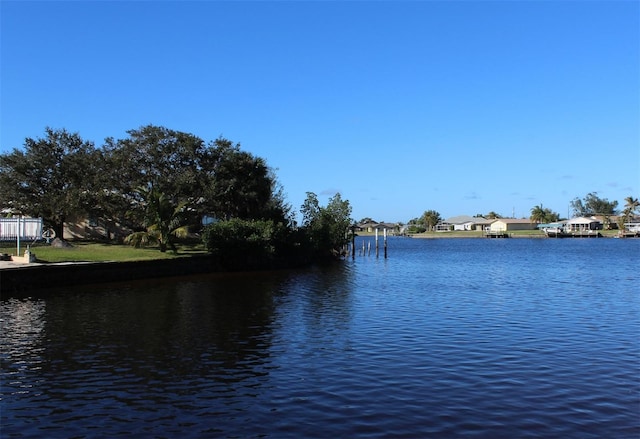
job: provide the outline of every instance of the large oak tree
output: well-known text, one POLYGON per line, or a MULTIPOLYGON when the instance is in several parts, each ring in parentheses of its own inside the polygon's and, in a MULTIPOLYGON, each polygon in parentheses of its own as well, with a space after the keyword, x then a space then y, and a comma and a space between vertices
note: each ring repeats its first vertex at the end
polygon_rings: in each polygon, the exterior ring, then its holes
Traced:
POLYGON ((10 209, 13 214, 40 217, 56 232, 57 236, 62 237, 64 223, 66 219, 80 212, 87 213, 95 203, 95 195, 98 189, 95 187, 98 163, 96 151, 92 142, 84 141, 78 133, 70 133, 64 129, 54 129, 47 127, 43 138, 25 138, 24 150, 14 149, 12 152, 0 155, 0 206, 10 209))

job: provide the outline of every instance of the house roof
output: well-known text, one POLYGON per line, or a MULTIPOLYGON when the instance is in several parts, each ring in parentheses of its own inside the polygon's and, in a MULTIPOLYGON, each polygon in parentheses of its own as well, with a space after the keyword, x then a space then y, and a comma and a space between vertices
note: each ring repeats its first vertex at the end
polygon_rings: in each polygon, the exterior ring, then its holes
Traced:
POLYGON ((529 224, 533 222, 529 219, 524 219, 504 218, 500 218, 491 222, 501 222, 505 224, 529 224))
POLYGON ((363 228, 382 229, 384 228, 391 229, 395 228, 396 224, 386 223, 382 222, 378 223, 379 222, 371 221, 373 222, 361 223, 357 224, 358 227, 363 228))
POLYGON ((443 222, 447 224, 463 224, 467 223, 482 224, 488 224, 494 221, 490 220, 480 217, 473 217, 466 215, 460 215, 448 218, 443 222))
POLYGON ((588 224, 596 222, 600 222, 598 219, 581 217, 577 217, 571 219, 567 221, 567 224, 588 224))

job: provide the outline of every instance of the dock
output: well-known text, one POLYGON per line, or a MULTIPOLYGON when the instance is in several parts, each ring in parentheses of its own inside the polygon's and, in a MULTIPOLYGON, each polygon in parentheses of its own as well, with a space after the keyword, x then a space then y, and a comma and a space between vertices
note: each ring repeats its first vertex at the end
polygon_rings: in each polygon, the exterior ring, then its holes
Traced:
POLYGON ((486 231, 485 233, 485 237, 488 238, 508 238, 510 237, 508 233, 504 231, 486 231))

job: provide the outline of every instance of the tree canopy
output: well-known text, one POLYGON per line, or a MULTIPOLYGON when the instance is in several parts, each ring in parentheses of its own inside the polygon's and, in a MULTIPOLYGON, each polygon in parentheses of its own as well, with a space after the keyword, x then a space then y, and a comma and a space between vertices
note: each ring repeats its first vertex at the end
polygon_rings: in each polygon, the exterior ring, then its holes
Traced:
POLYGON ((575 199, 570 202, 575 216, 610 215, 615 215, 617 212, 618 201, 608 201, 608 199, 598 197, 597 192, 590 192, 582 199, 576 197, 575 199))
POLYGON ((548 208, 543 208, 542 204, 532 207, 531 212, 530 220, 535 223, 550 223, 558 221, 560 217, 558 213, 554 212, 548 208))
POLYGON ((353 221, 351 218, 351 208, 350 204, 347 200, 343 200, 340 193, 335 194, 328 202, 325 207, 320 205, 316 194, 312 192, 307 192, 307 197, 301 207, 302 219, 302 228, 307 240, 311 247, 310 251, 318 258, 322 259, 331 257, 339 254, 342 248, 348 241, 348 234, 353 221))
POLYGON ((221 219, 239 218, 244 219, 272 219, 282 221, 288 216, 288 208, 285 204, 281 194, 278 190, 278 184, 274 174, 263 159, 241 150, 239 144, 233 144, 228 140, 220 138, 210 144, 207 154, 207 166, 204 173, 201 205, 200 209, 209 214, 221 219))
POLYGON ((442 221, 442 217, 441 217, 440 213, 434 210, 426 210, 420 218, 421 223, 423 224, 427 230, 433 230, 438 223, 442 221))
POLYGON ((115 220, 133 229, 143 228, 146 220, 146 202, 139 188, 159 194, 174 207, 184 203, 192 212, 224 219, 233 217, 246 218, 267 218, 285 222, 290 221, 290 211, 274 173, 264 160, 240 149, 240 145, 220 137, 207 145, 197 136, 159 126, 149 125, 127 132, 129 137, 117 140, 108 137, 101 148, 96 149, 92 142, 85 141, 76 133, 46 128, 45 137, 25 140, 24 149, 0 155, 0 204, 18 214, 43 217, 61 236, 64 222, 73 215, 92 215, 115 220))
POLYGON ((351 221, 351 205, 337 193, 326 206, 320 206, 315 195, 310 193, 303 207, 304 227, 296 228, 290 206, 286 203, 282 186, 265 160, 241 149, 239 145, 221 137, 207 144, 195 135, 154 125, 148 125, 127 132, 128 137, 121 139, 107 138, 99 149, 76 133, 46 128, 44 138, 26 139, 24 149, 0 155, 0 205, 16 214, 42 217, 62 238, 65 221, 75 216, 96 217, 125 226, 132 232, 126 240, 135 246, 157 241, 162 251, 173 245, 174 236, 186 234, 188 226, 201 228, 200 218, 207 216, 214 219, 214 224, 205 231, 206 243, 209 249, 225 258, 233 249, 240 262, 247 257, 240 250, 245 249, 262 254, 253 260, 258 264, 280 264, 284 253, 300 256, 300 262, 337 254, 345 242, 351 221), (248 240, 253 243, 248 246, 239 244, 248 240))
POLYGON ((115 178, 114 184, 123 195, 132 195, 141 187, 151 187, 169 197, 174 201, 187 199, 193 196, 197 187, 206 155, 204 141, 194 135, 153 125, 148 125, 135 130, 128 130, 129 137, 115 141, 111 138, 107 139, 104 147, 107 157, 108 165, 118 173, 112 173, 115 178))
POLYGON ((201 139, 191 134, 151 125, 128 131, 129 137, 121 140, 107 139, 104 148, 106 166, 111 169, 118 169, 118 173, 110 173, 103 183, 107 188, 102 203, 112 216, 127 219, 132 227, 144 223, 144 201, 140 195, 139 188, 152 189, 163 195, 173 206, 185 204, 191 212, 219 219, 241 218, 246 219, 268 218, 287 222, 290 216, 290 208, 285 202, 282 191, 272 170, 263 159, 241 150, 239 145, 221 137, 207 144, 201 139))
POLYGON ((93 143, 82 139, 78 133, 70 133, 64 129, 57 130, 47 127, 43 138, 25 138, 24 151, 15 149, 10 153, 0 155, 0 205, 10 209, 16 214, 40 217, 53 228, 58 236, 62 236, 64 223, 67 218, 80 212, 86 213, 92 209, 99 189, 96 185, 96 177, 99 173, 97 155, 93 143))

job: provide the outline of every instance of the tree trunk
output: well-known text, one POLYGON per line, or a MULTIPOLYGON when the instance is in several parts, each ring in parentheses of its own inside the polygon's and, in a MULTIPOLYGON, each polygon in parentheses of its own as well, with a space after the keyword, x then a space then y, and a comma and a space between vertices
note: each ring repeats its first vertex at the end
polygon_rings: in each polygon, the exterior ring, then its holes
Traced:
POLYGON ((59 238, 60 240, 64 240, 64 222, 60 222, 62 223, 53 223, 52 227, 55 233, 55 237, 59 238))

